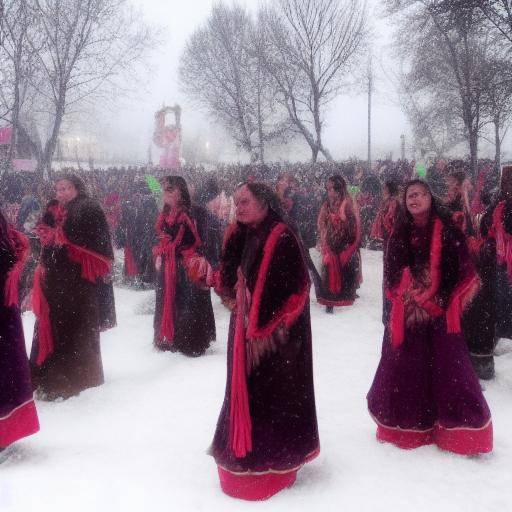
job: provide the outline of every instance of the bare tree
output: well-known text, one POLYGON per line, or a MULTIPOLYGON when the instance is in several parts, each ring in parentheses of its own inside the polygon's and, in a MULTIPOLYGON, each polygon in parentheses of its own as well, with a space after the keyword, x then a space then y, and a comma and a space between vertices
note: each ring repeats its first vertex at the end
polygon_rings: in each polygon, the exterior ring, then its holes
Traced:
POLYGON ((180 81, 182 89, 194 102, 230 133, 237 145, 249 153, 252 161, 264 161, 264 145, 282 137, 286 130, 282 112, 277 108, 273 99, 275 92, 272 84, 262 65, 261 56, 265 42, 262 34, 245 9, 237 5, 231 7, 221 4, 214 6, 205 25, 197 29, 188 41, 180 62, 180 81))
POLYGON ((469 149, 471 164, 471 170, 475 174, 477 170, 478 146, 479 137, 483 127, 487 122, 483 108, 485 89, 488 80, 486 63, 493 52, 495 41, 475 9, 466 9, 458 14, 447 10, 443 0, 388 0, 388 6, 393 14, 398 14, 402 31, 407 30, 407 38, 399 39, 399 44, 409 56, 410 68, 406 78, 420 91, 430 95, 439 102, 443 97, 447 106, 460 118, 469 149))
POLYGON ((52 161, 63 120, 72 108, 94 99, 101 92, 112 88, 122 89, 123 80, 130 80, 128 73, 136 63, 141 61, 155 42, 148 27, 144 24, 125 0, 68 0, 64 2, 57 0, 25 0, 29 15, 37 25, 28 35, 29 46, 34 53, 43 80, 30 84, 37 90, 39 110, 30 112, 32 120, 44 138, 39 163, 40 169, 50 175, 52 161))
POLYGON ((501 148, 503 140, 507 132, 510 119, 512 115, 512 63, 509 59, 497 58, 486 62, 486 72, 487 80, 485 85, 484 96, 483 109, 487 119, 493 128, 495 151, 495 160, 498 166, 501 162, 501 148))
POLYGON ((340 94, 346 78, 363 48, 367 32, 367 15, 365 3, 358 0, 277 0, 277 8, 268 7, 263 10, 259 17, 264 26, 266 38, 269 43, 265 57, 265 66, 277 85, 279 92, 278 98, 287 111, 297 133, 305 139, 312 152, 312 161, 316 161, 320 152, 326 159, 333 160, 323 143, 322 134, 326 105, 340 94))
MULTIPOLYGON (((22 122, 23 110, 24 106, 30 102, 30 96, 35 92, 30 83, 35 83, 37 71, 33 52, 28 42, 28 34, 34 27, 33 21, 29 15, 26 2, 22 0, 8 0, 3 6, 2 33, 2 42, 0 52, 0 61, 2 69, 2 76, 0 80, 0 118, 8 122, 12 125, 11 143, 7 155, 4 170, 8 169, 13 158, 17 156, 16 152, 19 134, 26 135, 22 122)), ((36 145, 32 145, 32 153, 37 154, 38 149, 36 145)), ((30 143, 30 139, 25 136, 24 139, 30 143)))

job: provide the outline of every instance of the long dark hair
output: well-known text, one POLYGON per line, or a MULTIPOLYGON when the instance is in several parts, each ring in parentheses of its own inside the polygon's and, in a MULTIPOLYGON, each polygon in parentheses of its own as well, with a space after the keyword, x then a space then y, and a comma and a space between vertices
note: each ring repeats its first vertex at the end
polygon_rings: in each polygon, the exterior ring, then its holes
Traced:
POLYGON ((77 197, 88 197, 87 189, 84 181, 78 176, 74 174, 66 174, 57 177, 54 183, 65 180, 70 182, 74 187, 77 192, 77 197))
MULTIPOLYGON (((191 199, 187 184, 184 178, 180 176, 173 175, 167 176, 163 179, 163 187, 174 188, 178 189, 181 197, 182 207, 188 211, 191 206, 191 199)), ((168 213, 171 209, 166 205, 164 205, 164 212, 168 213)))
POLYGON ((257 182, 246 182, 239 185, 236 189, 246 186, 253 196, 263 205, 267 206, 270 211, 280 220, 285 220, 285 215, 283 211, 278 197, 274 191, 270 187, 263 183, 257 182))
POLYGON ((336 174, 329 177, 327 181, 333 183, 333 188, 340 196, 341 202, 346 198, 348 194, 348 190, 346 180, 340 175, 336 174))
MULTIPOLYGON (((414 224, 413 218, 406 206, 406 197, 408 189, 414 185, 420 185, 430 194, 432 202, 428 224, 431 232, 435 218, 439 218, 443 224, 445 233, 442 240, 448 239, 451 241, 456 239, 460 243, 464 243, 464 235, 454 225, 449 212, 441 206, 438 200, 432 193, 427 183, 419 179, 413 179, 406 184, 403 193, 403 214, 398 218, 388 243, 385 261, 385 287, 395 286, 400 278, 402 268, 410 265, 414 258, 414 250, 411 246, 410 240, 414 224)), ((453 249, 448 251, 443 242, 441 268, 442 275, 440 288, 447 293, 456 281, 458 276, 459 264, 457 256, 453 249)))

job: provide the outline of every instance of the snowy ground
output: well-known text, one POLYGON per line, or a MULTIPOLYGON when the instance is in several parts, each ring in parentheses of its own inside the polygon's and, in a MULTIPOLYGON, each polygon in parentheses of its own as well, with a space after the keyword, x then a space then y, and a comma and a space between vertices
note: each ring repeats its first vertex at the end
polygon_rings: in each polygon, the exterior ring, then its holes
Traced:
MULTIPOLYGON (((41 433, 15 444, 9 459, 0 466, 0 512, 91 512, 252 510, 271 511, 291 510, 400 511, 504 511, 512 509, 512 342, 503 341, 498 347, 497 380, 485 384, 485 393, 493 413, 495 433, 495 452, 484 457, 468 458, 445 453, 432 446, 406 452, 375 441, 375 427, 366 410, 365 397, 379 358, 381 339, 381 253, 364 252, 364 280, 356 306, 328 315, 312 301, 313 337, 316 393, 322 455, 300 471, 296 485, 266 502, 254 504, 231 499, 220 493, 214 461, 206 455, 224 395, 228 314, 214 298, 218 340, 204 357, 192 360, 177 354, 155 352, 152 347, 152 317, 149 313, 154 293, 115 289, 119 327, 102 336, 102 349, 106 384, 61 403, 38 403, 41 433)), ((27 340, 32 338, 33 316, 26 314, 24 320, 27 340)))

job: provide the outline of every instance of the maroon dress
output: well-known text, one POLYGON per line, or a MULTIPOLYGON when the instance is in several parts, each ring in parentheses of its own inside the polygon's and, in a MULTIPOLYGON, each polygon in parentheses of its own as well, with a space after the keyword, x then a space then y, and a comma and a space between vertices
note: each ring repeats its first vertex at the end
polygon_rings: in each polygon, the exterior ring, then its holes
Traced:
POLYGON ((5 230, 6 222, 0 212, 0 270, 0 451, 11 444, 22 438, 35 433, 39 430, 39 424, 33 396, 29 365, 25 347, 23 330, 19 307, 14 297, 9 292, 13 290, 21 272, 21 266, 20 253, 16 250, 22 240, 19 234, 12 229, 5 230))
POLYGON ((228 232, 221 261, 220 284, 219 292, 225 302, 233 307, 229 332, 226 392, 211 450, 218 466, 223 490, 233 496, 249 500, 265 499, 294 482, 297 470, 319 453, 319 445, 313 381, 311 332, 309 308, 309 281, 307 269, 297 240, 292 231, 271 213, 255 230, 239 224, 228 232))
POLYGON ((352 305, 356 298, 356 292, 362 280, 361 273, 361 261, 359 249, 361 237, 361 229, 359 217, 351 198, 346 198, 339 207, 334 209, 327 203, 322 206, 318 218, 318 231, 320 239, 320 247, 322 255, 322 284, 317 291, 317 300, 320 304, 331 307, 352 305))
POLYGON ((461 332, 461 319, 463 311, 478 289, 479 281, 465 243, 463 234, 450 222, 433 215, 426 227, 418 227, 407 221, 393 233, 389 241, 385 262, 385 290, 390 312, 385 328, 381 359, 367 398, 370 413, 378 425, 377 436, 380 441, 390 442, 402 448, 411 448, 434 443, 443 449, 466 455, 492 451, 492 426, 490 413, 471 363, 466 343, 461 332))

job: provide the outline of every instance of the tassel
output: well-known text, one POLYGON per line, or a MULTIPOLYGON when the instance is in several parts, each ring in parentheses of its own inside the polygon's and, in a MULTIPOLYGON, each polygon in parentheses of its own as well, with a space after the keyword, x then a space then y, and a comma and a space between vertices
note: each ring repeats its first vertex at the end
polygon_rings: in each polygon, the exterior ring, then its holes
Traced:
POLYGON ((246 286, 245 278, 240 268, 238 270, 238 278, 236 296, 236 302, 237 306, 236 313, 232 371, 231 386, 230 409, 230 443, 232 451, 237 458, 243 458, 248 453, 252 451, 252 421, 250 413, 246 374, 246 354, 245 321, 247 307, 246 286))
POLYGON ((410 285, 412 280, 411 273, 409 267, 405 267, 403 271, 400 283, 396 289, 392 291, 385 291, 388 298, 392 303, 390 315, 390 324, 391 344, 395 349, 401 346, 405 338, 405 304, 403 299, 403 295, 410 285))
POLYGON ((54 346, 50 318, 50 312, 48 303, 42 289, 42 281, 44 278, 44 269, 41 265, 37 265, 34 275, 34 281, 32 293, 32 309, 39 322, 38 325, 38 350, 36 362, 38 366, 42 365, 47 358, 54 352, 54 346))

